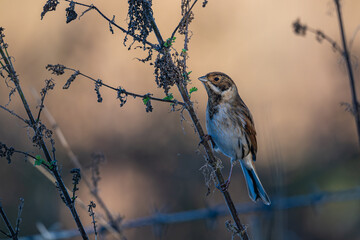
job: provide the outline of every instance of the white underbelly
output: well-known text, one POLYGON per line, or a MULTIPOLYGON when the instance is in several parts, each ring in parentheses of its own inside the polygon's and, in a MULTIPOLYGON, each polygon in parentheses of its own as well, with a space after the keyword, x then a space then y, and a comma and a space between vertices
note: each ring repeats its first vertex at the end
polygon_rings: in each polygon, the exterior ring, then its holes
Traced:
POLYGON ((239 159, 243 158, 243 144, 246 143, 245 137, 242 133, 240 126, 238 125, 240 121, 235 121, 229 118, 229 114, 226 110, 226 108, 220 108, 218 112, 214 114, 212 120, 207 114, 207 119, 206 124, 208 133, 212 138, 219 150, 224 154, 233 159, 239 159))

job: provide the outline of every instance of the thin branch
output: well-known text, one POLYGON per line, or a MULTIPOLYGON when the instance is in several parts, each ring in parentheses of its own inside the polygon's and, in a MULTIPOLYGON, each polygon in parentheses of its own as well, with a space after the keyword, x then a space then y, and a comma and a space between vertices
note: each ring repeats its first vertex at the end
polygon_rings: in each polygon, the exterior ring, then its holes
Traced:
POLYGON ((322 32, 322 31, 309 27, 307 27, 307 30, 312 33, 316 35, 318 41, 321 42, 323 40, 327 41, 333 48, 333 49, 341 54, 343 54, 343 50, 338 44, 338 43, 329 36, 322 32))
POLYGON ((343 50, 343 55, 345 59, 348 71, 348 74, 350 83, 350 87, 352 98, 353 111, 355 118, 356 125, 359 144, 360 146, 360 121, 359 104, 357 99, 357 95, 356 91, 355 84, 352 67, 346 40, 345 38, 344 27, 342 17, 341 8, 339 0, 334 0, 336 5, 339 23, 342 42, 344 51, 343 50))
POLYGON ((2 230, 0 228, 0 233, 1 233, 6 236, 6 237, 11 238, 11 236, 2 230))
POLYGON ((305 36, 307 32, 309 32, 315 35, 318 42, 322 42, 324 40, 330 44, 333 48, 333 50, 339 52, 342 56, 343 54, 343 50, 338 44, 338 43, 329 36, 320 30, 310 27, 300 22, 300 19, 295 20, 292 25, 294 32, 296 35, 305 36))
POLYGON ((85 4, 78 2, 70 0, 63 0, 69 2, 73 2, 74 4, 90 8, 95 10, 107 21, 112 25, 114 26, 123 32, 129 35, 135 39, 136 40, 144 43, 155 49, 160 49, 154 44, 150 43, 150 42, 130 33, 126 30, 117 24, 100 11, 96 6, 92 5, 85 4))
POLYGON ((172 34, 170 39, 173 39, 177 31, 182 24, 184 24, 184 23, 186 20, 190 15, 193 8, 197 2, 199 0, 195 0, 192 5, 187 12, 182 18, 179 23, 174 30, 172 34))
POLYGON ((17 234, 15 232, 13 228, 10 223, 10 222, 5 213, 2 206, 1 201, 0 203, 0 214, 8 229, 11 237, 14 240, 18 240, 17 234))
MULTIPOLYGON (((360 199, 360 187, 356 187, 350 189, 330 192, 326 191, 317 192, 303 195, 273 199, 272 205, 268 206, 260 204, 246 203, 236 204, 237 211, 242 214, 263 213, 271 214, 277 211, 284 211, 291 209, 310 206, 314 207, 329 203, 353 201, 360 199)), ((149 226, 153 226, 159 224, 172 224, 209 219, 215 219, 219 217, 227 216, 229 213, 226 205, 222 204, 211 207, 174 213, 158 213, 151 216, 126 221, 121 225, 122 229, 130 229, 149 226)), ((53 240, 64 239, 79 236, 78 230, 75 229, 71 230, 66 230, 54 232, 50 232, 53 240)), ((20 238, 20 240, 35 240, 40 239, 41 235, 35 235, 20 238)), ((86 230, 88 234, 93 234, 94 232, 93 226, 87 226, 86 230)))
POLYGON ((21 217, 24 205, 24 199, 22 198, 20 198, 20 203, 18 207, 18 213, 17 217, 15 230, 16 234, 17 236, 18 234, 20 229, 20 225, 22 220, 21 217))
POLYGON ((95 240, 99 239, 98 238, 98 235, 96 223, 95 216, 94 208, 96 208, 96 205, 92 200, 88 206, 89 207, 88 210, 89 216, 91 217, 94 231, 95 236, 95 240))
MULTIPOLYGON (((164 102, 182 105, 183 106, 185 106, 185 103, 175 100, 171 100, 153 97, 151 95, 147 94, 142 95, 140 94, 133 93, 125 90, 126 89, 122 89, 121 88, 121 92, 127 95, 135 97, 144 98, 148 98, 155 101, 164 102)), ((84 74, 77 70, 72 68, 65 67, 64 69, 74 71, 72 72, 77 72, 77 74, 82 76, 96 83, 98 80, 85 74, 84 74)), ((120 90, 119 88, 116 88, 104 83, 101 83, 101 85, 108 88, 113 90, 117 92, 120 90)))
POLYGON ((29 124, 28 120, 26 120, 20 116, 18 115, 13 111, 1 105, 0 104, 0 108, 8 112, 12 115, 16 117, 28 125, 29 124))

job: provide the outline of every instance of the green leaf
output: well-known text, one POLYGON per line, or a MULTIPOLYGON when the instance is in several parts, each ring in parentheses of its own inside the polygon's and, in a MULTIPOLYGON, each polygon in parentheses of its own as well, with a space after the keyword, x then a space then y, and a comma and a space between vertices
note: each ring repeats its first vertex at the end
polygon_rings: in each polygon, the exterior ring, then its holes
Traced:
POLYGON ((190 71, 186 74, 189 75, 193 72, 191 71, 190 71))
POLYGON ((167 48, 172 46, 172 43, 174 43, 176 39, 176 37, 172 37, 174 38, 169 38, 164 42, 164 46, 167 48))
POLYGON ((190 96, 192 93, 197 91, 198 89, 196 87, 192 87, 189 91, 190 96))
POLYGON ((41 165, 44 161, 45 163, 44 159, 41 158, 41 155, 36 155, 34 165, 36 166, 41 165))
POLYGON ((188 51, 186 49, 182 49, 182 52, 185 53, 188 51))
POLYGON ((143 98, 143 101, 144 105, 147 105, 148 101, 149 103, 150 98, 151 97, 147 96, 143 98))
POLYGON ((174 99, 173 94, 171 93, 169 94, 165 97, 162 99, 166 100, 170 100, 174 99))

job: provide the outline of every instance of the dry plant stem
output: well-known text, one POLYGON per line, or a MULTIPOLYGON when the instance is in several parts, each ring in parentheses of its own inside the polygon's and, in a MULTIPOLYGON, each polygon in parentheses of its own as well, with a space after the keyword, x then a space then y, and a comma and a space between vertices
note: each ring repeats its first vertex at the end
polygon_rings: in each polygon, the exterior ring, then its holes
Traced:
POLYGON ((15 232, 9 221, 9 220, 6 215, 2 207, 1 202, 0 204, 0 214, 4 221, 10 233, 12 239, 14 240, 18 240, 17 234, 15 232))
POLYGON ((131 34, 126 30, 120 26, 116 24, 113 20, 111 20, 99 10, 96 6, 92 5, 85 4, 70 0, 66 0, 64 1, 71 2, 72 2, 78 5, 90 8, 95 10, 105 19, 112 25, 114 26, 123 32, 128 34, 134 38, 134 39, 145 43, 152 47, 152 48, 157 49, 158 49, 156 45, 149 42, 147 40, 143 41, 144 40, 136 36, 131 34))
POLYGON ((352 97, 353 113, 355 117, 356 124, 359 144, 360 146, 360 124, 359 105, 356 92, 355 87, 353 72, 349 54, 345 37, 343 22, 342 17, 341 8, 339 0, 334 0, 337 9, 337 13, 339 21, 341 37, 343 46, 343 55, 345 59, 347 67, 349 77, 351 92, 352 97))
MULTIPOLYGON (((179 28, 183 23, 190 15, 193 8, 197 2, 199 0, 195 0, 192 5, 187 12, 180 21, 179 23, 173 32, 170 39, 173 39, 176 33, 179 28)), ((188 26, 185 27, 188 28, 188 26)), ((186 39, 185 42, 187 42, 186 39)), ((187 49, 186 47, 185 49, 187 49)))
MULTIPOLYGON (((24 107, 29 118, 30 125, 36 133, 36 123, 32 113, 26 99, 20 86, 19 81, 10 59, 8 56, 6 56, 2 48, 0 48, 0 53, 6 65, 9 76, 13 82, 22 101, 24 107)), ((51 170, 65 199, 67 207, 69 208, 83 239, 88 239, 87 235, 82 224, 78 214, 68 192, 67 191, 59 172, 57 166, 54 166, 51 170)), ((48 163, 52 164, 52 159, 49 152, 43 139, 41 139, 39 144, 43 152, 48 163)))
MULTIPOLYGON (((152 100, 156 101, 172 103, 182 105, 184 106, 185 104, 176 100, 168 100, 154 97, 147 95, 149 94, 143 95, 134 93, 123 90, 123 93, 130 96, 143 98, 146 97, 152 100)), ((84 74, 77 70, 72 68, 65 67, 64 69, 70 70, 74 72, 78 72, 78 75, 80 75, 94 82, 95 82, 99 81, 95 79, 85 74, 84 74)), ((101 85, 113 90, 118 91, 120 90, 116 88, 106 84, 105 83, 101 83, 101 85)))
POLYGON ((343 49, 338 45, 336 41, 335 41, 330 37, 323 32, 320 31, 316 29, 312 28, 308 26, 307 27, 307 31, 308 31, 316 35, 319 35, 317 34, 321 33, 321 37, 325 40, 330 44, 331 44, 334 50, 335 51, 340 52, 338 53, 343 54, 343 49))
POLYGON ((12 115, 16 117, 22 121, 26 124, 27 124, 27 121, 18 115, 14 112, 7 108, 1 105, 0 104, 0 108, 8 112, 12 115))

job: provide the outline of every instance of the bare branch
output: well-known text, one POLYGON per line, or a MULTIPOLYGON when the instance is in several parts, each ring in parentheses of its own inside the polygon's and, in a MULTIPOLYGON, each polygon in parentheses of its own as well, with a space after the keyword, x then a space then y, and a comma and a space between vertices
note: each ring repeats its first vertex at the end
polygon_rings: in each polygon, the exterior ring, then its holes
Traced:
POLYGON ((95 6, 91 4, 92 5, 85 4, 78 2, 70 0, 65 0, 63 1, 72 2, 77 5, 83 6, 89 8, 86 10, 92 9, 96 10, 102 17, 112 25, 114 26, 123 32, 129 35, 139 42, 143 42, 148 45, 155 49, 160 49, 154 44, 153 44, 146 40, 144 41, 140 38, 135 35, 130 33, 126 30, 117 24, 112 20, 105 15, 95 6))
POLYGON ((16 234, 17 236, 18 234, 20 229, 20 225, 22 221, 22 218, 21 217, 24 205, 24 199, 22 198, 20 198, 20 203, 18 207, 18 213, 17 217, 15 230, 16 234))
POLYGON ((29 124, 28 120, 26 120, 18 115, 13 111, 1 105, 0 104, 0 108, 8 112, 12 115, 16 117, 28 125, 29 124))
POLYGON ((171 39, 173 39, 177 31, 182 24, 184 24, 184 23, 186 20, 191 14, 191 12, 193 8, 197 2, 199 0, 195 0, 187 12, 182 18, 179 23, 174 30, 171 36, 171 39))
POLYGON ((13 240, 18 240, 17 233, 16 233, 11 225, 9 220, 5 213, 1 203, 0 201, 0 214, 7 227, 10 234, 9 234, 13 240))
MULTIPOLYGON (((186 105, 182 102, 175 100, 171 100, 153 97, 152 98, 151 94, 144 94, 142 95, 127 91, 125 89, 118 87, 120 88, 116 88, 114 87, 109 85, 102 82, 100 83, 98 80, 100 79, 96 79, 83 73, 82 73, 78 70, 61 65, 63 70, 69 70, 74 72, 73 76, 74 74, 82 76, 94 82, 95 83, 102 84, 100 85, 110 89, 122 94, 128 95, 134 97, 138 97, 144 99, 144 98, 148 98, 155 101, 163 102, 172 103, 176 105, 178 104, 183 106, 186 105)), ((57 66, 55 65, 50 65, 53 66, 57 66)))
POLYGON ((315 29, 306 25, 301 23, 299 18, 294 22, 293 23, 293 27, 294 33, 301 36, 305 36, 308 31, 316 36, 316 40, 321 43, 324 40, 328 42, 332 47, 334 51, 336 51, 342 55, 343 55, 343 49, 339 46, 337 42, 320 30, 315 29))

